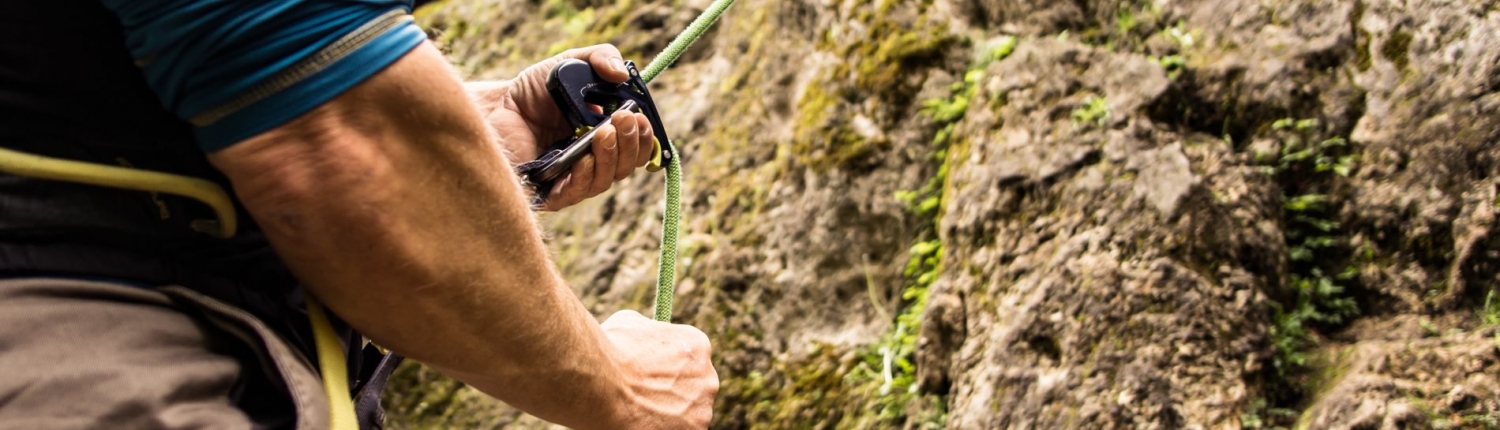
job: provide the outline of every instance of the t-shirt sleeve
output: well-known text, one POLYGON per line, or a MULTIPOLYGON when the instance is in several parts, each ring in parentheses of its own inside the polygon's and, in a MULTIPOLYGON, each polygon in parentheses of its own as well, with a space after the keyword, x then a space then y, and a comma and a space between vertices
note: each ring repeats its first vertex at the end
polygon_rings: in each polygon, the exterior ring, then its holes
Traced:
POLYGON ((194 125, 199 146, 206 152, 217 151, 284 123, 328 101, 384 69, 425 40, 425 34, 411 21, 409 0, 102 0, 103 4, 117 14, 126 34, 127 47, 165 109, 194 125))

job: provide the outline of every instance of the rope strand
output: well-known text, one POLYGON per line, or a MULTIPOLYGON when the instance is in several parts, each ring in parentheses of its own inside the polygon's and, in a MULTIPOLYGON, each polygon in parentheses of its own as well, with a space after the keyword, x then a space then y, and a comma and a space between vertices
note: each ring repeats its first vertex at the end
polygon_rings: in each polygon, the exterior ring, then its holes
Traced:
MULTIPOLYGON (((662 151, 668 151, 672 155, 666 170, 666 185, 657 288, 654 315, 656 321, 669 322, 671 318, 675 291, 676 268, 678 261, 678 250, 681 213, 681 185, 682 179, 681 154, 671 142, 662 142, 662 151)), ((642 74, 642 80, 648 83, 677 60, 688 47, 703 35, 736 0, 716 0, 660 53, 653 60, 642 74)))
POLYGON ((653 60, 642 74, 643 81, 649 83, 658 75, 673 64, 689 46, 702 36, 736 0, 716 0, 702 13, 660 53, 653 60))
POLYGON ((669 144, 662 148, 673 153, 666 170, 667 179, 661 243, 661 255, 659 259, 659 271, 654 319, 658 321, 667 322, 671 320, 675 289, 676 268, 678 257, 679 234, 681 214, 681 204, 680 199, 682 170, 680 156, 675 147, 669 144))

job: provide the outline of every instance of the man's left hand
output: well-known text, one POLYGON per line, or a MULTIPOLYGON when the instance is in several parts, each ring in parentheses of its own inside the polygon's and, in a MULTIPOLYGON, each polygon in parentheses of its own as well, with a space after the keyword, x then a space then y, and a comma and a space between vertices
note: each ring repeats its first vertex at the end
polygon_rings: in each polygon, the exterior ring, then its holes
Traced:
MULTIPOLYGON (((469 83, 467 88, 486 116, 486 120, 497 133, 503 146, 508 150, 512 166, 536 159, 545 148, 556 141, 573 136, 573 131, 545 88, 547 75, 553 67, 567 59, 577 59, 589 62, 598 75, 606 81, 616 83, 624 82, 629 76, 619 51, 613 45, 596 45, 589 47, 570 50, 528 67, 515 78, 507 81, 469 83)), ((633 171, 649 162, 653 153, 653 130, 645 115, 631 112, 614 112, 609 123, 600 127, 594 136, 590 152, 574 164, 569 172, 556 183, 542 209, 558 210, 608 190, 614 182, 628 177, 633 171)))

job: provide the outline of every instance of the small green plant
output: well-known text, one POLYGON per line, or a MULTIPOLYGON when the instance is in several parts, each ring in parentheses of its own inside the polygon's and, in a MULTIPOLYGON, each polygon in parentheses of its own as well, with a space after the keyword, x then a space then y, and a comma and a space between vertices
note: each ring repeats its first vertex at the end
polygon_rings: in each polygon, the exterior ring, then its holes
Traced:
POLYGON ((1492 290, 1487 293, 1483 308, 1480 313, 1484 324, 1485 324, 1495 329, 1494 340, 1497 347, 1500 347, 1500 298, 1495 297, 1495 291, 1492 290))
POLYGON ((1177 79, 1186 68, 1186 61, 1184 57, 1180 55, 1168 55, 1160 57, 1154 57, 1150 60, 1163 68, 1167 72, 1169 79, 1177 79))
POLYGON ((1120 34, 1125 35, 1130 33, 1137 27, 1138 22, 1134 11, 1127 7, 1122 7, 1117 15, 1116 24, 1120 34))
POLYGON ((1434 337, 1440 335, 1440 331, 1436 325, 1426 318, 1423 318, 1418 321, 1419 326, 1425 331, 1428 337, 1434 337))
POLYGON ((903 291, 902 298, 909 303, 897 316, 894 329, 881 337, 878 342, 862 355, 862 360, 849 375, 852 382, 879 381, 876 404, 880 408, 877 415, 881 420, 892 421, 904 418, 906 405, 919 397, 916 382, 916 367, 914 361, 921 318, 927 304, 928 291, 937 277, 942 256, 942 245, 935 239, 916 243, 909 251, 910 260, 903 274, 913 282, 903 291))
POLYGON ((1311 324, 1337 325, 1358 313, 1357 305, 1352 298, 1344 296, 1344 289, 1315 267, 1309 274, 1292 274, 1290 283, 1297 296, 1289 306, 1273 302, 1274 314, 1274 323, 1271 329, 1271 337, 1277 353, 1272 362, 1278 376, 1284 378, 1292 377, 1306 370, 1307 362, 1306 349, 1315 344, 1311 324))
POLYGON ((904 275, 908 282, 901 295, 906 306, 895 318, 894 327, 861 355, 861 362, 847 375, 851 384, 878 383, 877 394, 878 418, 885 421, 912 420, 924 429, 939 429, 945 427, 947 414, 942 400, 928 403, 934 405, 913 418, 905 416, 909 403, 923 399, 916 384, 915 354, 921 319, 927 305, 930 289, 940 275, 943 250, 942 242, 936 238, 948 172, 947 155, 957 123, 963 119, 988 64, 1005 58, 1013 52, 1017 41, 1012 37, 1003 37, 981 51, 964 75, 964 79, 950 87, 950 98, 924 101, 922 113, 930 116, 939 127, 933 138, 933 159, 939 163, 936 174, 919 190, 901 190, 893 196, 908 207, 911 213, 927 221, 919 238, 911 247, 904 275))
POLYGON ((1018 43, 1018 39, 1012 36, 1003 36, 995 41, 989 46, 982 51, 984 55, 968 70, 972 71, 977 70, 981 71, 991 63, 1006 58, 1011 54, 1018 43))
POLYGON ((941 127, 934 139, 935 146, 945 145, 952 132, 952 127, 966 114, 970 101, 977 90, 979 81, 984 76, 984 69, 994 62, 1008 57, 1013 51, 1017 43, 1017 38, 1006 36, 997 40, 981 51, 964 75, 964 79, 950 86, 950 98, 937 98, 924 101, 921 112, 933 118, 941 127))
POLYGON ((1312 166, 1316 172, 1324 172, 1331 171, 1340 176, 1349 176, 1354 164, 1354 157, 1350 155, 1337 156, 1332 155, 1338 148, 1347 146, 1347 141, 1339 136, 1308 144, 1296 139, 1289 139, 1285 144, 1279 166, 1283 169, 1290 169, 1293 165, 1311 160, 1313 162, 1312 166))
POLYGON ((1359 253, 1351 249, 1339 222, 1333 219, 1338 210, 1331 184, 1338 178, 1349 175, 1353 165, 1346 140, 1340 137, 1320 137, 1320 123, 1315 119, 1286 118, 1272 122, 1268 130, 1281 141, 1282 147, 1270 170, 1283 190, 1282 225, 1289 265, 1286 287, 1280 301, 1272 303, 1273 321, 1269 334, 1274 349, 1266 391, 1266 404, 1253 409, 1256 417, 1247 428, 1258 428, 1290 425, 1296 414, 1290 410, 1309 394, 1316 376, 1308 362, 1308 351, 1318 344, 1317 331, 1339 327, 1360 312, 1345 286, 1356 279, 1359 271, 1351 264, 1359 260, 1359 253), (1276 412, 1292 412, 1290 416, 1276 412))
POLYGON ((1074 110, 1071 114, 1072 118, 1076 123, 1103 126, 1107 120, 1110 114, 1107 101, 1104 97, 1090 96, 1084 100, 1084 105, 1074 110))
POLYGON ((876 405, 880 408, 876 416, 881 420, 892 421, 904 418, 907 404, 917 399, 916 368, 914 361, 921 318, 927 304, 929 290, 940 272, 940 264, 942 257, 942 246, 940 240, 933 239, 915 243, 909 251, 909 260, 903 274, 911 282, 903 292, 902 297, 908 304, 896 317, 894 329, 884 335, 862 355, 862 360, 848 377, 855 384, 878 381, 876 405))

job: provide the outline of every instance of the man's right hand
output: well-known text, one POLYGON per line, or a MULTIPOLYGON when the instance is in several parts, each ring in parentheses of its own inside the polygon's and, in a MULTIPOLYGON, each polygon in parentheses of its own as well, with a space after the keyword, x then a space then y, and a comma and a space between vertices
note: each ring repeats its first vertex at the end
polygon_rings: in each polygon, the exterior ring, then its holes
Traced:
POLYGON ((664 429, 705 429, 712 417, 712 407, 720 383, 710 360, 710 341, 703 332, 691 326, 653 321, 634 311, 619 311, 600 325, 612 346, 614 358, 628 387, 631 398, 619 405, 625 409, 617 412, 623 421, 619 428, 664 429))
MULTIPOLYGON (((600 78, 608 82, 621 83, 629 78, 621 53, 612 45, 605 44, 569 50, 528 67, 514 78, 506 81, 467 83, 466 87, 509 153, 511 164, 516 165, 534 160, 550 145, 561 139, 573 137, 573 131, 546 88, 548 77, 555 66, 569 59, 588 61, 600 78)), ((580 158, 571 170, 556 183, 542 210, 556 211, 608 190, 614 182, 624 179, 651 160, 654 151, 652 126, 642 113, 614 112, 609 123, 602 125, 596 133, 591 152, 580 158)))

